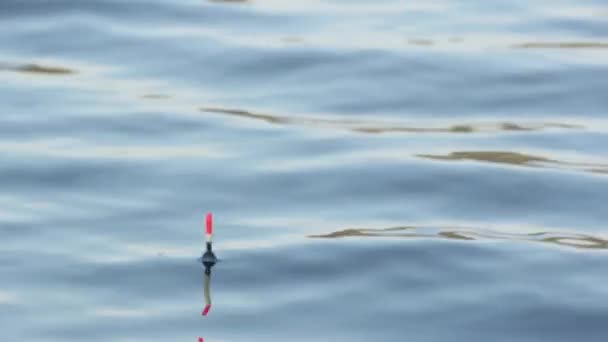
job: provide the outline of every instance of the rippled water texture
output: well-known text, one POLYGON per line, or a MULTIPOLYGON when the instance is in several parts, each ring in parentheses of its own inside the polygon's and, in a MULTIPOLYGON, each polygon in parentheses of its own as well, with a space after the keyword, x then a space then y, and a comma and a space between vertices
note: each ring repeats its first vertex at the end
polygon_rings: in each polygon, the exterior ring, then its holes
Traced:
POLYGON ((608 334, 607 250, 608 246, 608 7, 604 1, 462 1, 268 0, 234 1, 2 0, 0 4, 0 331, 1 341, 150 341, 369 341, 606 341, 608 334), (204 214, 213 210, 217 222, 213 247, 220 261, 206 278, 199 258, 204 249, 204 214))

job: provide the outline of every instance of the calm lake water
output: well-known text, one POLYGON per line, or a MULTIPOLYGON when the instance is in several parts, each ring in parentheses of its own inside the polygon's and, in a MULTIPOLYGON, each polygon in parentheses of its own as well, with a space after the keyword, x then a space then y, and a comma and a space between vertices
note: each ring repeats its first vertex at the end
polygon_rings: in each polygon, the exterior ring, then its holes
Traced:
POLYGON ((608 6, 604 0, 507 1, 279 0, 230 1, 4 0, 0 2, 0 289, 1 341, 89 342, 180 341, 324 341, 604 341, 608 340, 608 6), (215 214, 214 249, 221 261, 213 268, 208 293, 213 306, 205 317, 205 271, 198 259, 204 249, 204 219, 209 210, 215 214))

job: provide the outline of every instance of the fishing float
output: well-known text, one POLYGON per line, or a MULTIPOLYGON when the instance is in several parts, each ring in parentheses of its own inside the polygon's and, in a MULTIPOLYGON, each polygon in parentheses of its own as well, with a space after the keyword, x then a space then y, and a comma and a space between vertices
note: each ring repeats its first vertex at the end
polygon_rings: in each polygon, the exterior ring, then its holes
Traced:
POLYGON ((211 307, 210 284, 211 269, 215 264, 218 260, 212 250, 213 224, 213 217, 212 213, 208 213, 206 217, 206 250, 202 256, 201 260, 205 268, 204 294, 205 300, 205 307, 202 312, 202 316, 206 316, 208 314, 211 307))

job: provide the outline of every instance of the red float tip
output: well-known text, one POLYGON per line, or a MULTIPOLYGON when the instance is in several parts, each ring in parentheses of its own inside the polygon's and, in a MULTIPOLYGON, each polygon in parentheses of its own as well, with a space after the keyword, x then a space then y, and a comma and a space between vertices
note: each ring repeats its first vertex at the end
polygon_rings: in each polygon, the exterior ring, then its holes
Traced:
POLYGON ((200 342, 204 342, 202 337, 199 337, 198 340, 200 342))
POLYGON ((212 235, 213 231, 213 224, 212 213, 208 213, 206 217, 206 234, 208 235, 212 235))
POLYGON ((202 313, 202 316, 206 316, 209 312, 211 307, 210 303, 209 305, 207 305, 204 309, 202 313))

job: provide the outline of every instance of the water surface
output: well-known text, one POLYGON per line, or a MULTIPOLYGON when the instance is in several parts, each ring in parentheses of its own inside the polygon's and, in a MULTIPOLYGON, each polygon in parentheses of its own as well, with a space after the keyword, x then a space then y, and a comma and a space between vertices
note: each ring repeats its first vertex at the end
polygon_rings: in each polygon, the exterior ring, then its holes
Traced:
POLYGON ((0 3, 0 237, 0 323, 4 340, 83 341, 208 341, 606 341, 608 304, 606 264, 608 211, 608 96, 608 7, 601 1, 499 2, 441 0, 419 3, 392 0, 380 1, 225 1, 5 0, 0 3), (215 250, 221 260, 213 269, 208 292, 213 307, 202 317, 206 299, 204 269, 197 260, 204 248, 204 214, 212 210, 216 218, 215 250))

